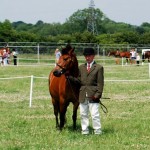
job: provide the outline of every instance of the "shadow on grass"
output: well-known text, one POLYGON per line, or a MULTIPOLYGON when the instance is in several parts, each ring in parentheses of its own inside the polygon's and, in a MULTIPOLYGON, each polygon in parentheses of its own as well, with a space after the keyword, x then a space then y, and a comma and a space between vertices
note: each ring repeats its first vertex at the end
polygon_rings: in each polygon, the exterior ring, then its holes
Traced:
MULTIPOLYGON (((81 132, 81 125, 79 124, 78 123, 76 129, 73 129, 73 125, 66 125, 63 130, 67 130, 71 132, 81 132)), ((103 134, 110 134, 115 132, 113 128, 105 128, 101 130, 105 133, 103 134)), ((93 130, 93 129, 90 125, 89 127, 89 131, 92 132, 93 130)))
POLYGON ((113 134, 115 132, 113 128, 109 129, 111 128, 104 128, 103 130, 104 134, 113 134))
POLYGON ((65 125, 67 126, 63 129, 66 130, 67 130, 71 132, 77 132, 77 133, 81 132, 81 127, 78 123, 76 126, 76 129, 73 129, 73 125, 65 125))
MULTIPOLYGON (((60 133, 69 132, 70 133, 74 133, 81 134, 81 125, 79 124, 76 125, 76 129, 73 129, 73 125, 72 124, 66 125, 65 126, 62 130, 61 132, 59 129, 55 129, 60 133)), ((113 127, 111 128, 103 128, 102 131, 102 135, 108 135, 116 133, 115 132, 114 128, 113 127)), ((93 135, 94 134, 94 130, 93 130, 92 126, 89 126, 90 135, 93 135)))

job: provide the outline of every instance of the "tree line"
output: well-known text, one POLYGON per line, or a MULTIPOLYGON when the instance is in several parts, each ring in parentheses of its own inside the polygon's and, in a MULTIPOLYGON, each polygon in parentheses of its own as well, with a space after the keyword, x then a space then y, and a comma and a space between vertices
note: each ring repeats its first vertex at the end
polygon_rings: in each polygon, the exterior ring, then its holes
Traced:
POLYGON ((92 34, 94 33, 87 31, 88 17, 89 9, 87 9, 79 10, 75 12, 63 23, 44 23, 43 21, 39 20, 36 24, 26 23, 22 21, 12 22, 6 19, 4 22, 0 22, 0 42, 47 42, 64 43, 68 42, 77 43, 87 43, 110 44, 149 44, 150 42, 150 23, 146 22, 143 23, 139 26, 128 24, 121 22, 116 22, 108 18, 101 10, 97 8, 98 9, 94 9, 95 17, 95 22, 97 30, 97 34, 92 34))

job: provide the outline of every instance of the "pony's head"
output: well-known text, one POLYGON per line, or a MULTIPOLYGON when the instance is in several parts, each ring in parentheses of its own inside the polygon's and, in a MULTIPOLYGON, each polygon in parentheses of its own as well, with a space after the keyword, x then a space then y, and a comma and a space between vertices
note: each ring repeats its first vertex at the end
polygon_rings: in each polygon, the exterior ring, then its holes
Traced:
POLYGON ((3 55, 5 51, 6 52, 9 54, 11 53, 9 47, 3 47, 5 48, 1 48, 0 51, 0 55, 3 55))
POLYGON ((54 76, 59 77, 63 74, 71 75, 76 77, 78 74, 78 62, 76 56, 74 52, 74 48, 73 48, 69 45, 66 46, 66 47, 62 49, 62 55, 61 55, 57 64, 54 71, 53 72, 54 76))

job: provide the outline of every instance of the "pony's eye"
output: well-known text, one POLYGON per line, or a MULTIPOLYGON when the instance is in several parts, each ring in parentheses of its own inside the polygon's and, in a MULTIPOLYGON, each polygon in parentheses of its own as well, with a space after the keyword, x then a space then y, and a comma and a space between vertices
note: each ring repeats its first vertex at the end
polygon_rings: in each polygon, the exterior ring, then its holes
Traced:
POLYGON ((66 61, 71 57, 66 57, 65 59, 64 57, 64 61, 66 61))
POLYGON ((67 61, 68 58, 64 58, 64 61, 67 61))

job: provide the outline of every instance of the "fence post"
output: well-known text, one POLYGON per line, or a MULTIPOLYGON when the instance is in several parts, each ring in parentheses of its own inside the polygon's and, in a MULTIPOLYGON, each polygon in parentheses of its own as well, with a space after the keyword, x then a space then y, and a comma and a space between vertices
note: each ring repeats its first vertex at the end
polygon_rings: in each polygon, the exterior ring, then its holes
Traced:
POLYGON ((103 49, 103 64, 105 64, 105 49, 103 49))
POLYGON ((99 43, 97 46, 97 54, 99 57, 100 54, 99 43))
POLYGON ((38 63, 40 63, 39 56, 39 51, 40 47, 38 42, 37 49, 37 51, 38 63))
POLYGON ((30 90, 30 96, 29 107, 33 106, 32 105, 32 99, 33 87, 33 75, 31 75, 31 79, 30 90))
POLYGON ((122 56, 122 67, 123 65, 123 60, 124 58, 122 56))

